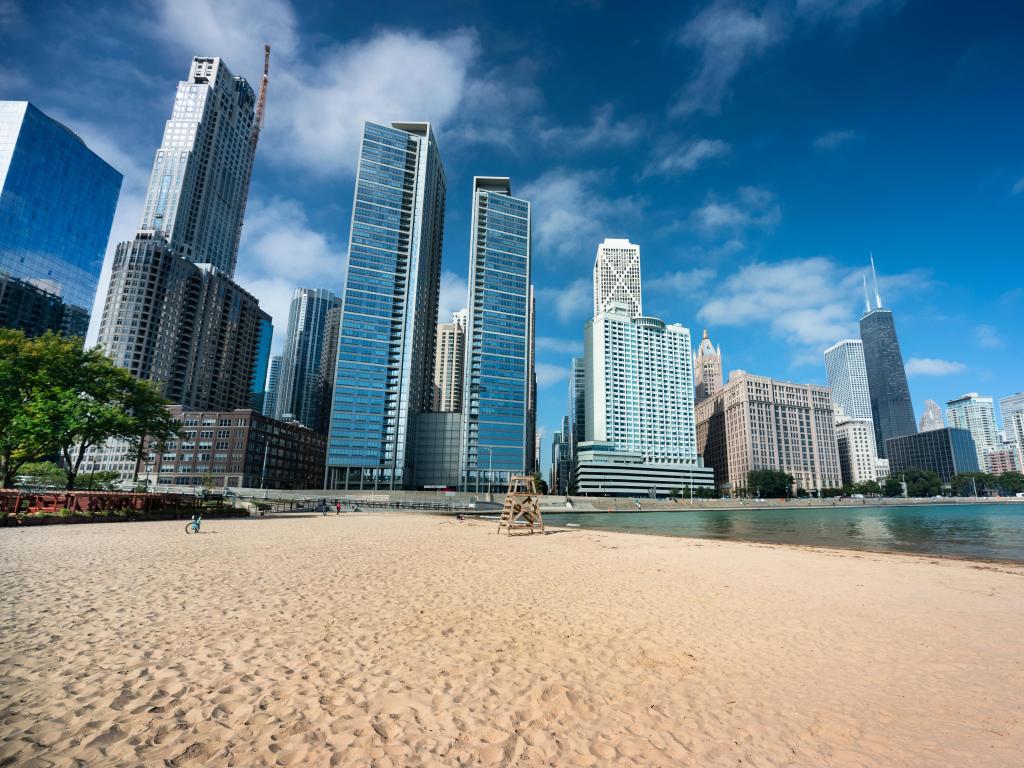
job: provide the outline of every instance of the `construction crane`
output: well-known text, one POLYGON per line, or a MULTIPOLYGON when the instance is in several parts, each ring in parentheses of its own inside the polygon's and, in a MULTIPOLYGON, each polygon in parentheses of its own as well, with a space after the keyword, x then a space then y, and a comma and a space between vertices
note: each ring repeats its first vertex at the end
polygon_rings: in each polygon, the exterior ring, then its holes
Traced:
POLYGON ((264 65, 262 78, 255 111, 254 121, 250 136, 250 151, 249 166, 245 181, 244 195, 242 201, 242 208, 236 242, 240 242, 242 225, 243 225, 256 149, 264 118, 267 90, 269 78, 270 43, 264 45, 264 65))

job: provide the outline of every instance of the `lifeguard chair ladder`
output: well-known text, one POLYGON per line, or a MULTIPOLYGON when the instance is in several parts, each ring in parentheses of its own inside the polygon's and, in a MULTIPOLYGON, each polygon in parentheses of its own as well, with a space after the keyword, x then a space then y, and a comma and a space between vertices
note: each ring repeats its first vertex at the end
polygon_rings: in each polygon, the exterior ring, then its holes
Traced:
POLYGON ((504 527, 511 536, 514 527, 525 534, 527 527, 530 534, 544 531, 544 525, 534 476, 512 476, 509 483, 509 487, 499 521, 498 531, 499 535, 504 527), (526 525, 518 524, 520 520, 525 521, 526 525))

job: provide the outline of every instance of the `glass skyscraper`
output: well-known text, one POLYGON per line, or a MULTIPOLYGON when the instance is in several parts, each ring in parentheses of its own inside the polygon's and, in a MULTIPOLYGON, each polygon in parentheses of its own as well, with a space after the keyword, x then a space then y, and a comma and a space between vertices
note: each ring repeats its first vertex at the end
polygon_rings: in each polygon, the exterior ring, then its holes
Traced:
POLYGON ((412 485, 416 415, 430 410, 435 332, 437 318, 446 191, 446 180, 434 134, 429 123, 364 124, 350 229, 349 258, 345 280, 328 446, 326 482, 330 488, 400 488, 412 485))
POLYGON ((262 413, 265 396, 265 391, 270 359, 273 335, 273 326, 272 319, 268 316, 262 316, 260 320, 259 339, 257 347, 256 363, 253 375, 249 407, 262 413))
POLYGON ((460 475, 463 489, 501 489, 512 475, 520 475, 532 469, 534 448, 531 401, 533 332, 531 290, 531 203, 512 196, 508 177, 475 177, 473 182, 469 282, 469 317, 467 333, 467 360, 463 390, 464 433, 460 475))
POLYGON ((860 319, 860 329, 870 397, 871 412, 879 457, 886 458, 886 441, 891 438, 918 433, 903 361, 891 310, 882 308, 880 304, 877 308, 871 309, 860 319))
POLYGON ((993 397, 982 397, 975 391, 947 402, 947 421, 950 427, 968 430, 974 442, 978 465, 981 471, 989 471, 988 453, 999 446, 999 437, 996 425, 993 397))
POLYGON ((315 289, 297 288, 294 293, 290 309, 281 366, 276 405, 276 418, 294 420, 314 429, 319 419, 318 389, 321 358, 328 311, 341 303, 338 297, 328 289, 315 289))
POLYGON ((92 152, 76 134, 25 101, 0 101, 0 324, 21 329, 32 335, 52 330, 85 337, 122 180, 121 174, 92 152))

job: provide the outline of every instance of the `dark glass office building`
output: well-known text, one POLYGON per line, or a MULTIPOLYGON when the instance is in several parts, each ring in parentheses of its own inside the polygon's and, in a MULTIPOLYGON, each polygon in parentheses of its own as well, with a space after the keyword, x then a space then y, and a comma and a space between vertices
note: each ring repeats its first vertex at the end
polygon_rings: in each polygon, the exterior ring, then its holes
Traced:
POLYGON ((365 124, 360 151, 350 234, 349 257, 344 289, 328 443, 326 483, 330 488, 400 488, 412 486, 416 416, 430 409, 446 191, 446 180, 434 134, 428 123, 365 124))
POLYGON ((36 335, 49 330, 85 336, 123 176, 90 150, 80 138, 62 124, 50 118, 28 102, 0 101, 0 323, 36 335))
POLYGON ((910 468, 914 468, 934 471, 944 483, 949 483, 955 474, 979 471, 974 441, 969 430, 948 427, 889 439, 886 446, 888 455, 890 476, 897 476, 899 472, 910 468))
POLYGON ((886 458, 887 442, 890 438, 916 434, 917 428, 902 356, 891 310, 878 307, 867 312, 860 320, 860 328, 876 442, 880 458, 886 458))

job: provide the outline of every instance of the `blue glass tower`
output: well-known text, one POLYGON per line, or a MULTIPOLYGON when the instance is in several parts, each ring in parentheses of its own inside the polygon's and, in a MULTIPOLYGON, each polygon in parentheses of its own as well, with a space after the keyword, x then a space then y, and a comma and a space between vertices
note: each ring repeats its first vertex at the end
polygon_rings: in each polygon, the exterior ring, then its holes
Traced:
POLYGON ((250 396, 249 407, 262 413, 266 391, 266 384, 270 362, 270 357, 273 335, 273 326, 272 319, 268 316, 261 316, 259 320, 259 334, 254 372, 250 389, 250 396))
POLYGON ((32 336, 50 329, 81 336, 85 335, 123 176, 90 150, 81 139, 62 124, 50 118, 27 102, 0 101, 0 319, 1 324, 22 329, 32 336))
POLYGON ((531 259, 531 223, 529 202, 511 196, 510 180, 506 177, 475 177, 473 187, 469 288, 469 317, 467 333, 467 358, 463 391, 464 431, 460 476, 463 489, 473 491, 478 488, 490 491, 506 486, 510 475, 522 475, 533 467, 531 390, 533 346, 532 303, 530 299, 531 259))
POLYGON ((393 123, 389 126, 366 122, 361 145, 350 234, 349 259, 343 294, 336 370, 328 443, 326 485, 332 488, 402 488, 413 484, 412 457, 415 445, 415 416, 430 408, 446 191, 445 176, 432 127, 427 123, 393 123))

